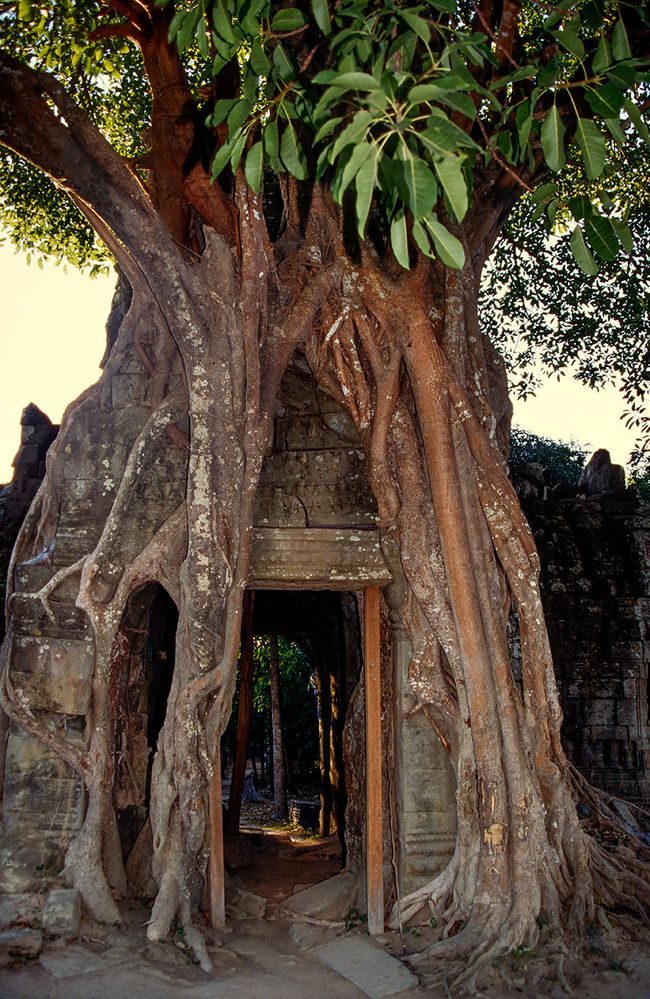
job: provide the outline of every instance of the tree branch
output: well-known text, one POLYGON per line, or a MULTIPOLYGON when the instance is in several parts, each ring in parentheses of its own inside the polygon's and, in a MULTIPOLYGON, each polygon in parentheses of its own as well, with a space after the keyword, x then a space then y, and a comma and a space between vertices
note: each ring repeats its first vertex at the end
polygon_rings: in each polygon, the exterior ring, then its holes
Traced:
POLYGON ((79 205, 87 206, 122 243, 129 246, 132 253, 149 255, 153 245, 159 252, 165 248, 172 249, 173 245, 161 221, 139 183, 126 164, 54 77, 28 67, 7 53, 0 50, 0 143, 33 163, 42 170, 79 205))

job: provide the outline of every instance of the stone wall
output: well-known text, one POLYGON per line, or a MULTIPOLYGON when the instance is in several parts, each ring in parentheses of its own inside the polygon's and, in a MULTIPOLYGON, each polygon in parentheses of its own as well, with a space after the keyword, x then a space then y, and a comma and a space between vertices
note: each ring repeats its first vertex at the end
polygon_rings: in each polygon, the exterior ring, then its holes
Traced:
POLYGON ((543 472, 535 469, 526 471, 522 500, 541 558, 541 587, 560 697, 564 712, 563 739, 567 754, 592 783, 612 793, 646 804, 650 803, 650 743, 648 721, 648 668, 650 661, 650 508, 640 502, 634 488, 620 487, 620 472, 604 481, 605 491, 598 491, 598 484, 587 489, 586 476, 570 497, 544 496, 543 472))
MULTIPOLYGON (((11 482, 0 489, 0 592, 4 598, 6 584, 6 574, 15 540, 23 520, 45 474, 45 460, 47 452, 60 428, 52 424, 48 416, 31 402, 22 412, 20 422, 21 432, 19 449, 13 461, 13 476, 11 482)), ((0 641, 4 634, 4 615, 0 615, 0 641)))
MULTIPOLYGON (((257 585, 352 590, 367 582, 393 582, 386 592, 384 625, 391 662, 383 660, 390 689, 392 745, 386 757, 393 779, 384 817, 396 820, 386 836, 400 840, 400 890, 409 891, 444 866, 453 849, 455 833, 454 781, 448 761, 430 725, 416 712, 408 686, 409 645, 399 619, 400 565, 381 541, 361 447, 350 421, 326 395, 314 388, 310 373, 295 366, 284 380, 276 418, 274 447, 264 464, 255 513, 257 585)), ((595 784, 637 800, 649 801, 647 675, 649 655, 650 590, 647 567, 650 533, 648 513, 625 488, 598 494, 585 484, 581 497, 546 497, 542 469, 533 469, 520 480, 522 498, 540 550, 544 601, 565 717, 564 736, 568 753, 595 784)), ((126 343, 116 364, 78 405, 75 421, 60 434, 48 470, 58 503, 56 528, 42 550, 21 553, 15 575, 18 628, 10 655, 12 683, 40 716, 84 745, 87 737, 93 657, 92 638, 84 615, 75 607, 76 583, 68 579, 51 597, 52 621, 33 594, 58 570, 90 551, 99 537, 125 466, 128 450, 149 415, 148 378, 135 351, 126 343)), ((83 820, 86 792, 69 769, 28 735, 12 726, 8 735, 3 828, 13 841, 30 833, 64 845, 83 820)), ((164 435, 146 457, 120 541, 119 561, 126 562, 182 499, 186 457, 183 451, 164 435)), ((0 494, 0 516, 14 533, 43 473, 45 452, 58 430, 34 406, 25 411, 14 484, 0 494)))

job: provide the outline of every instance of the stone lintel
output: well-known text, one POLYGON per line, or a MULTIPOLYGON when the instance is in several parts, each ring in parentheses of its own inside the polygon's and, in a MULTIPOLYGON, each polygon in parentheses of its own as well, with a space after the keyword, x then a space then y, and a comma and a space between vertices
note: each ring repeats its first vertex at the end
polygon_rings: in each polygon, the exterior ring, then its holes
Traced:
POLYGON ((290 588, 348 590, 369 585, 383 586, 392 580, 381 550, 378 530, 326 528, 256 528, 254 532, 249 584, 249 588, 268 589, 290 588))

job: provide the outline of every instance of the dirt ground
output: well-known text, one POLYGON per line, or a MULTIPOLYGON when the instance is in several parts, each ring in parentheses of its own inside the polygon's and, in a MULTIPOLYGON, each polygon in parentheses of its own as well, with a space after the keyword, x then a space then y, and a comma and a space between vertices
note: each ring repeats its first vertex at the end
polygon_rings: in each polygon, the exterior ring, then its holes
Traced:
MULTIPOLYGON (((173 942, 153 944, 146 940, 147 909, 139 902, 122 903, 124 924, 112 929, 84 919, 80 938, 71 944, 56 940, 48 941, 39 960, 0 969, 0 999, 178 999, 340 999, 358 999, 365 993, 318 960, 319 949, 338 936, 351 935, 366 939, 363 926, 328 925, 302 922, 282 908, 282 902, 297 889, 334 875, 340 868, 340 854, 336 837, 325 840, 300 837, 287 828, 272 829, 257 827, 249 814, 242 840, 225 859, 234 883, 268 899, 264 919, 230 920, 224 931, 208 931, 209 951, 215 969, 206 975, 192 961, 180 933, 173 942)), ((585 999, 650 999, 650 950, 639 945, 612 950, 595 938, 591 957, 567 962, 566 969, 573 995, 585 999)), ((537 999, 562 999, 567 993, 541 976, 533 988, 527 983, 550 965, 544 954, 523 953, 505 969, 510 984, 505 985, 499 967, 484 994, 495 999, 512 999, 533 996, 537 999)), ((420 985, 398 995, 431 999, 455 999, 456 993, 443 984, 434 984, 431 972, 420 973, 420 985)), ((436 933, 427 924, 409 927, 403 937, 408 951, 420 950, 436 933)), ((396 957, 404 954, 399 934, 386 933, 379 943, 396 957)))

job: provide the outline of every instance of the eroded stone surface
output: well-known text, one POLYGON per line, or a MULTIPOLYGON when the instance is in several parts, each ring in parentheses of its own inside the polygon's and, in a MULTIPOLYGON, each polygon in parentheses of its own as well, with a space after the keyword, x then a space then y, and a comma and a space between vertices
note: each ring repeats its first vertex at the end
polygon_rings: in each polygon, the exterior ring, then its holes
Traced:
POLYGON ((32 959, 37 957, 43 947, 43 933, 38 930, 27 928, 17 928, 0 931, 0 964, 5 964, 15 958, 32 959))
POLYGON ((342 920, 356 900, 358 889, 358 882, 356 877, 348 871, 344 871, 334 876, 292 896, 283 903, 284 907, 290 911, 315 918, 319 918, 331 920, 342 920))
POLYGON ((74 889, 58 889, 50 892, 42 913, 42 927, 51 935, 69 938, 77 938, 79 931, 81 912, 81 897, 79 891, 74 889))
POLYGON ((120 967, 125 964, 137 960, 136 955, 125 950, 112 948, 102 953, 97 953, 78 945, 73 945, 60 949, 47 951, 41 955, 40 962, 47 971, 56 978, 65 978, 91 974, 100 971, 104 971, 112 967, 120 967))
POLYGON ((382 999, 402 993, 418 986, 418 979, 396 958, 388 954, 380 947, 365 937, 354 935, 333 941, 317 952, 319 959, 356 986, 371 999, 382 999))
POLYGON ((228 886, 225 891, 226 909, 226 914, 232 918, 240 920, 245 919, 259 919, 264 915, 266 908, 266 899, 258 895, 235 886, 228 886))
POLYGON ((43 907, 43 896, 35 893, 23 893, 0 894, 0 929, 4 929, 16 923, 31 923, 40 918, 40 914, 43 907))

